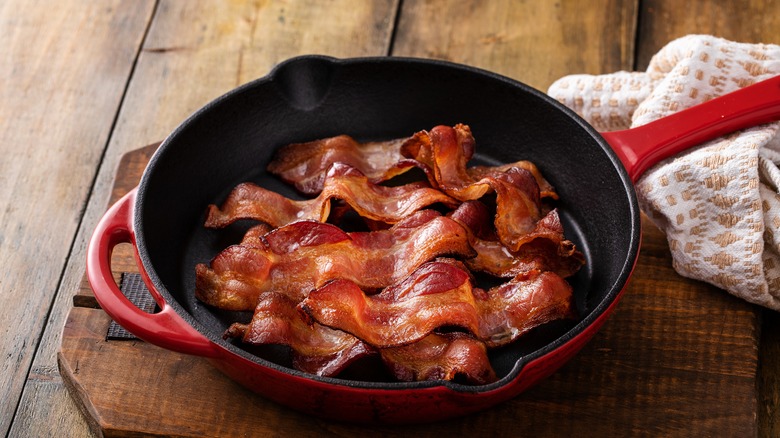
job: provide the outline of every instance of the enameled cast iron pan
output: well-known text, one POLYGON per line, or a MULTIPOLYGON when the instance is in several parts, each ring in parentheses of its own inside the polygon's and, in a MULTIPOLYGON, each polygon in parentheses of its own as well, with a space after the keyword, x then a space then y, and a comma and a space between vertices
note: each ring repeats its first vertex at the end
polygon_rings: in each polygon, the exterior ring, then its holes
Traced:
POLYGON ((779 77, 732 96, 697 107, 696 113, 672 117, 640 129, 602 136, 572 112, 544 94, 514 80, 474 68, 437 61, 387 57, 342 60, 307 55, 282 63, 268 75, 214 100, 181 124, 162 144, 146 168, 139 187, 112 207, 98 226, 88 249, 88 277, 100 305, 113 319, 140 338, 169 350, 202 356, 233 379, 268 398, 301 411, 335 419, 363 422, 414 422, 438 420, 483 409, 513 397, 560 367, 594 335, 616 304, 637 259, 640 240, 640 215, 632 182, 653 163, 691 145, 726 132, 770 121, 778 116, 779 77), (221 338, 224 329, 238 317, 232 312, 220 312, 201 304, 194 298, 195 263, 207 262, 229 244, 241 239, 239 232, 206 230, 202 225, 207 204, 220 203, 234 185, 247 179, 294 197, 294 191, 263 172, 274 151, 282 145, 344 134, 366 141, 399 138, 442 124, 450 125, 468 123, 477 141, 476 164, 499 164, 525 159, 535 163, 560 194, 559 207, 566 233, 586 255, 587 265, 571 280, 581 320, 570 323, 551 323, 512 345, 492 353, 491 361, 501 380, 486 386, 468 386, 450 382, 397 383, 364 379, 323 378, 297 372, 272 352, 259 356, 221 338), (124 241, 134 245, 140 270, 161 310, 154 314, 144 313, 127 300, 112 280, 109 257, 114 246, 124 241), (618 150, 615 154, 604 137, 618 150))

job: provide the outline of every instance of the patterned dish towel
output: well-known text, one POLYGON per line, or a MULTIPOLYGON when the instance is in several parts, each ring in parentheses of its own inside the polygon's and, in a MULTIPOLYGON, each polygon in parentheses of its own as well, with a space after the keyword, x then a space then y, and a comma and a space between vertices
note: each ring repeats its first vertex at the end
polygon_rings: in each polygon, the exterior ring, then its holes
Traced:
MULTIPOLYGON (((672 252, 674 268, 680 275, 708 282, 750 302, 780 311, 780 147, 779 122, 738 132, 700 145, 654 166, 643 175, 636 185, 641 208, 655 224, 665 232, 672 252)), ((672 41, 653 57, 646 72, 619 72, 599 76, 573 75, 559 79, 548 89, 548 94, 574 110, 601 132, 636 127, 742 87, 780 74, 780 45, 738 43, 704 35, 691 35, 672 41)))

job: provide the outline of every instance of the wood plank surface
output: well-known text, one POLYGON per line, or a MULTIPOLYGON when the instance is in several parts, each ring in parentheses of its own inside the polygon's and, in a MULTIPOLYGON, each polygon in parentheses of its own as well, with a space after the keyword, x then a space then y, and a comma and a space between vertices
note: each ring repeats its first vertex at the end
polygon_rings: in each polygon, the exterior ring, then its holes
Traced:
MULTIPOLYGON (((74 291, 78 290, 84 274, 86 243, 105 208, 120 159, 124 153, 161 140, 192 112, 212 99, 249 80, 262 76, 280 60, 301 54, 316 53, 340 57, 387 54, 398 0, 354 2, 348 0, 247 2, 160 0, 156 4, 152 21, 131 78, 123 78, 127 91, 115 123, 104 121, 99 124, 111 137, 106 148, 106 138, 96 144, 95 157, 104 154, 102 162, 90 164, 91 173, 84 186, 93 185, 89 201, 82 199, 70 206, 75 229, 79 213, 82 217, 78 232, 46 219, 50 235, 68 236, 66 243, 54 245, 63 252, 59 259, 63 261, 71 240, 73 244, 64 273, 56 269, 46 273, 56 279, 62 276, 56 300, 49 314, 49 321, 31 369, 29 363, 32 351, 31 345, 27 365, 16 369, 18 382, 8 395, 18 401, 26 373, 30 370, 12 434, 16 436, 57 436, 64 430, 89 430, 82 416, 76 412, 57 371, 56 355, 74 291), (49 414, 66 408, 77 413, 49 422, 49 414)), ((98 107, 68 122, 81 130, 95 113, 112 117, 117 113, 98 107)), ((41 58, 49 55, 48 50, 71 51, 85 57, 93 53, 77 45, 61 48, 40 43, 41 58)), ((7 352, 16 356, 18 347, 29 338, 28 330, 35 324, 25 322, 18 326, 17 349, 7 352)), ((46 303, 34 307, 42 322, 50 306, 56 283, 51 284, 46 303)), ((108 44, 113 39, 124 37, 118 24, 114 34, 95 36, 95 43, 108 44)), ((80 70, 97 71, 87 59, 68 57, 80 70)), ((83 93, 93 85, 88 74, 84 84, 72 87, 72 94, 83 93)), ((63 166, 62 177, 72 179, 73 159, 63 166)), ((71 0, 60 4, 89 11, 81 0, 71 0)), ((7 4, 7 16, 27 10, 19 5, 7 4)), ((136 2, 119 2, 124 8, 139 10, 143 4, 136 2)), ((93 4, 102 6, 113 19, 122 22, 123 17, 100 3, 93 4)), ((101 54, 93 62, 110 62, 113 55, 101 54)), ((44 20, 45 16, 41 11, 38 26, 55 24, 44 20)), ((0 424, 10 425, 11 406, 6 409, 9 417, 0 424)), ((87 148, 88 142, 74 142, 74 147, 87 148)), ((79 18, 69 31, 76 35, 75 26, 85 21, 79 18)), ((31 10, 23 15, 31 20, 37 20, 31 10)), ((29 293, 30 288, 19 288, 19 293, 29 293)), ((38 41, 30 34, 26 41, 38 41)), ((29 312, 17 306, 15 312, 29 312)), ((40 4, 40 10, 53 7, 40 4)), ((35 270, 41 264, 30 264, 35 270)), ((72 153, 63 147, 63 154, 72 153)))
POLYGON ((637 0, 601 0, 585 2, 569 1, 531 1, 521 2, 506 0, 485 2, 476 0, 432 0, 406 2, 399 18, 392 55, 441 59, 468 64, 512 77, 544 91, 557 78, 574 72, 595 74, 631 68, 633 64, 637 0))
POLYGON ((3 267, 0 277, 0 321, 14 321, 4 326, 0 342, 0 434, 8 433, 50 309, 104 149, 153 6, 152 1, 58 2, 10 0, 0 3, 0 73, 0 206, 0 263, 3 267))
POLYGON ((670 41, 683 36, 693 34, 708 34, 735 41, 750 43, 764 43, 779 44, 780 40, 777 30, 780 25, 780 0, 754 1, 743 0, 733 1, 720 1, 698 0, 685 2, 685 11, 680 10, 680 2, 675 0, 643 0, 641 4, 637 51, 636 70, 644 70, 654 54, 670 41))
MULTIPOLYGON (((752 307, 700 283, 680 278, 673 272, 663 234, 646 222, 645 241, 638 269, 624 302, 604 330, 571 364, 533 390, 488 412, 454 422, 383 431, 387 433, 412 433, 422 435, 446 433, 459 434, 477 429, 499 435, 512 428, 508 421, 521 422, 529 433, 560 436, 586 427, 596 435, 606 435, 628 425, 638 434, 684 435, 694 430, 704 433, 726 432, 734 435, 755 434, 755 393, 754 386, 758 319, 752 307), (694 410, 690 408, 691 401, 715 394, 694 410), (598 418, 606 406, 611 413, 608 419, 598 418), (581 382, 597 382, 583 389, 581 382), (702 297, 709 306, 701 307, 702 297), (736 348, 725 349, 724 343, 736 348), (717 394, 729 394, 727 399, 717 394)), ((418 24, 429 21, 432 17, 414 15, 441 11, 434 7, 429 10, 403 9, 393 54, 419 56, 420 44, 402 45, 405 19, 418 24)), ((352 436, 368 433, 361 427, 301 419, 294 422, 296 433, 319 431, 324 427, 341 435, 352 436)), ((461 38, 477 39, 481 28, 474 28, 472 34, 461 28, 461 38)), ((254 417, 267 422, 262 413, 274 412, 277 406, 266 406, 254 417)), ((519 68, 515 65, 486 65, 493 70, 519 68)), ((438 34, 444 30, 427 28, 420 31, 438 34)), ((557 58, 547 55, 546 62, 552 66, 557 58)), ((271 432, 258 424, 256 432, 271 432)), ((232 405, 230 399, 223 399, 220 405, 232 405)), ((453 59, 443 51, 437 57, 453 59)), ((406 25, 413 31, 421 28, 416 25, 406 25)), ((601 66, 603 72, 611 71, 609 66, 601 66)), ((82 348, 81 353, 88 357, 88 350, 82 348)), ((108 398, 104 409, 112 403, 108 398)))
MULTIPOLYGON (((162 140, 183 118, 216 96, 265 73, 282 59, 310 52, 342 57, 386 54, 446 59, 496 71, 544 90, 561 75, 643 69, 653 54, 673 38, 692 33, 708 33, 739 41, 779 43, 780 0, 726 2, 657 0, 536 1, 420 0, 327 0, 212 1, 154 0, 129 2, 69 0, 54 2, 10 0, 0 3, 0 75, 0 263, 0 317, 5 321, 0 370, 0 431, 12 436, 134 435, 126 421, 141 423, 147 433, 191 436, 238 435, 355 436, 369 434, 387 436, 490 435, 607 436, 779 436, 780 318, 699 282, 680 278, 673 271, 664 234, 645 221, 642 255, 629 289, 612 318, 585 349, 551 378, 521 396, 490 411, 446 424, 372 429, 308 418, 255 397, 220 375, 200 359, 178 355, 141 343, 109 346, 101 338, 107 319, 100 309, 71 308, 75 291, 90 304, 83 280, 86 242, 109 201, 128 187, 111 188, 116 175, 137 175, 150 150, 132 152, 141 146, 162 140), (180 414, 198 392, 171 401, 160 388, 153 394, 105 380, 110 397, 93 399, 93 405, 132 395, 148 395, 147 407, 89 424, 97 412, 79 412, 65 384, 106 365, 92 362, 72 363, 59 375, 56 355, 60 349, 93 358, 101 347, 128 360, 130 377, 158 378, 170 385, 170 374, 193 367, 200 379, 231 388, 257 417, 258 430, 221 421, 228 416, 218 398, 195 405, 213 409, 205 424, 179 430, 157 420, 155 402, 180 414)), ((118 251, 118 269, 133 269, 124 252, 118 251)), ((75 387, 71 392, 88 396, 89 387, 75 387)))

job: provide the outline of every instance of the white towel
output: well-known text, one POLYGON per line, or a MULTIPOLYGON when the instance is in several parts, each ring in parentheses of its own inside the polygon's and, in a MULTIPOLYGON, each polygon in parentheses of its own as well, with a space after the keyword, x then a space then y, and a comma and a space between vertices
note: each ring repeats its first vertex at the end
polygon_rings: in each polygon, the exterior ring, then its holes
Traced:
MULTIPOLYGON (((708 282, 750 302, 780 311, 780 146, 779 123, 772 123, 731 134, 700 145, 655 165, 642 176, 636 185, 641 207, 651 220, 665 232, 672 252, 674 267, 680 275, 708 282)), ((573 75, 559 79, 548 89, 548 94, 574 110, 601 132, 636 127, 751 84, 780 74, 780 45, 739 43, 705 35, 690 35, 671 42, 654 56, 645 72, 619 72, 603 75, 573 75)))

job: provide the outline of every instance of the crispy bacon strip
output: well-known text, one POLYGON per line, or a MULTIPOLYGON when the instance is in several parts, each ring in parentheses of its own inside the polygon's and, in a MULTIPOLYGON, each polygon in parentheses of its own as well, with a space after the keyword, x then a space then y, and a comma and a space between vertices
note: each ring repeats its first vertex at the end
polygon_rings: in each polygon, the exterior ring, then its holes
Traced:
POLYGON ((563 227, 556 209, 551 210, 539 221, 530 237, 516 252, 512 252, 498 240, 492 227, 490 215, 487 207, 479 201, 466 201, 448 216, 470 230, 470 241, 477 254, 475 257, 463 261, 471 271, 487 273, 501 278, 511 278, 537 271, 552 271, 565 278, 575 274, 584 264, 584 256, 576 248, 573 242, 565 239, 563 227))
POLYGON ((543 272, 528 278, 518 277, 497 287, 492 288, 484 295, 480 294, 479 307, 480 315, 479 338, 483 340, 489 348, 507 345, 532 329, 541 325, 555 320, 576 318, 572 288, 563 278, 552 272, 543 272))
POLYGON ((542 175, 538 168, 531 162, 524 160, 499 166, 482 166, 466 167, 475 150, 475 141, 470 129, 467 125, 459 124, 453 127, 443 126, 437 126, 429 131, 421 131, 412 136, 401 148, 402 155, 419 161, 431 170, 429 174, 431 184, 435 187, 440 187, 452 196, 462 200, 476 199, 486 192, 487 188, 483 186, 470 187, 484 178, 497 176, 512 168, 516 168, 529 171, 537 182, 542 197, 558 198, 557 194, 552 186, 542 175), (460 198, 457 192, 464 192, 460 198))
POLYGON ((475 142, 469 127, 465 125, 459 124, 454 127, 438 126, 429 131, 419 131, 403 144, 401 151, 401 155, 417 160, 430 170, 427 174, 432 185, 445 191, 452 190, 471 184, 473 181, 466 171, 468 161, 472 158, 475 148, 475 142))
POLYGON ((401 145, 408 139, 396 139, 387 141, 360 143, 346 135, 340 135, 335 137, 287 145, 279 149, 267 167, 268 171, 294 186, 302 193, 309 195, 317 195, 323 190, 326 173, 333 163, 343 163, 359 170, 374 184, 386 181, 420 165, 415 160, 407 159, 400 154, 401 145))
POLYGON ((525 275, 538 271, 552 271, 565 279, 577 273, 584 263, 584 258, 571 241, 565 240, 558 242, 549 239, 539 238, 521 246, 517 254, 513 254, 500 242, 496 241, 478 240, 471 243, 477 253, 476 257, 464 261, 469 269, 475 272, 483 272, 497 277, 508 278, 525 275))
POLYGON ((475 255, 469 244, 466 230, 456 222, 429 209, 416 213, 387 230, 347 233, 333 225, 314 221, 301 221, 276 229, 254 241, 262 244, 229 246, 212 260, 211 267, 202 264, 196 265, 196 297, 204 303, 227 310, 254 310, 261 293, 268 291, 282 293, 297 301, 303 299, 309 291, 337 278, 347 279, 368 290, 376 290, 396 282, 405 277, 426 261, 445 254, 467 257, 475 255))
POLYGON ((440 202, 450 208, 457 206, 458 202, 440 191, 429 187, 424 183, 412 183, 394 187, 381 186, 371 183, 366 176, 356 169, 345 164, 335 163, 328 172, 323 189, 318 197, 308 200, 296 201, 251 183, 243 183, 234 188, 220 208, 215 205, 210 205, 205 225, 212 228, 221 228, 241 219, 254 219, 278 227, 300 220, 314 220, 325 222, 329 217, 332 199, 341 199, 354 209, 359 215, 368 219, 390 223, 395 223, 421 209, 440 202))
MULTIPOLYGON (((350 334, 315 323, 309 324, 303 320, 296 308, 297 303, 284 295, 271 292, 262 295, 249 324, 233 323, 224 334, 224 338, 240 338, 242 342, 253 345, 284 345, 290 347, 293 367, 301 371, 321 376, 336 376, 357 360, 369 355, 376 354, 377 350, 350 334)), ((383 361, 391 373, 400 381, 449 380, 459 378, 470 384, 486 384, 497 380, 488 358, 485 344, 464 333, 448 333, 444 334, 432 334, 413 344, 379 351, 383 361)))
POLYGON ((489 176, 494 176, 507 171, 512 168, 517 168, 526 170, 531 173, 539 186, 541 198, 560 199, 553 186, 542 176, 541 172, 534 163, 524 160, 519 161, 499 166, 474 166, 466 169, 469 176, 474 180, 479 180, 489 176))
POLYGON ((415 158, 432 168, 436 186, 449 195, 461 201, 477 200, 492 192, 496 194, 496 210, 495 225, 499 240, 511 251, 517 251, 519 247, 530 240, 542 215, 539 183, 533 173, 525 168, 511 167, 502 172, 482 171, 481 179, 475 180, 467 171, 466 164, 474 149, 474 141, 468 126, 458 125, 453 128, 445 126, 437 126, 429 132, 423 131, 419 132, 402 147, 402 154, 415 158))
POLYGON ((454 380, 459 378, 470 384, 480 385, 495 382, 497 378, 487 355, 487 349, 484 343, 475 339, 471 335, 460 332, 452 332, 444 334, 433 333, 410 345, 379 350, 383 361, 395 378, 402 381, 443 380, 454 380))
POLYGON ((245 233, 240 243, 241 245, 250 246, 264 246, 263 236, 264 236, 273 230, 273 228, 267 224, 261 223, 250 227, 245 233))
MULTIPOLYGON (((374 184, 380 184, 417 166, 425 171, 431 184, 437 188, 437 179, 433 172, 436 167, 433 148, 428 131, 421 131, 408 138, 377 142, 360 143, 348 136, 344 135, 302 143, 291 144, 280 148, 267 168, 269 172, 278 176, 295 187, 304 194, 317 195, 322 191, 327 171, 334 163, 342 163, 358 169, 374 184)), ((473 156, 475 149, 475 142, 468 125, 459 124, 452 128, 456 131, 461 149, 449 152, 455 154, 458 166, 464 169, 460 174, 464 181, 476 181, 488 176, 494 176, 507 170, 512 167, 522 168, 531 172, 539 185, 542 197, 558 198, 554 189, 533 163, 524 160, 499 166, 476 166, 466 168, 466 164, 473 156)))
POLYGON ((421 339, 440 327, 455 326, 467 329, 490 347, 505 345, 537 326, 550 321, 574 316, 572 287, 556 273, 545 272, 526 278, 519 277, 487 291, 472 287, 470 275, 457 263, 438 260, 425 264, 401 282, 369 297, 353 281, 335 280, 311 292, 299 305, 299 309, 316 322, 348 332, 377 348, 385 348, 411 344, 421 339))
POLYGON ((282 294, 269 292, 261 295, 250 324, 235 323, 225 332, 225 337, 240 338, 243 342, 254 345, 277 344, 291 347, 293 366, 299 370, 321 376, 335 376, 356 360, 365 356, 377 353, 374 349, 352 335, 317 324, 309 324, 302 319, 296 308, 297 302, 282 294))
POLYGON ((539 200, 539 188, 529 171, 517 168, 511 168, 506 172, 493 177, 486 177, 481 180, 491 187, 496 193, 496 214, 494 222, 498 238, 510 251, 517 252, 522 245, 532 240, 535 234, 539 233, 539 221, 542 217, 542 212, 539 200))

